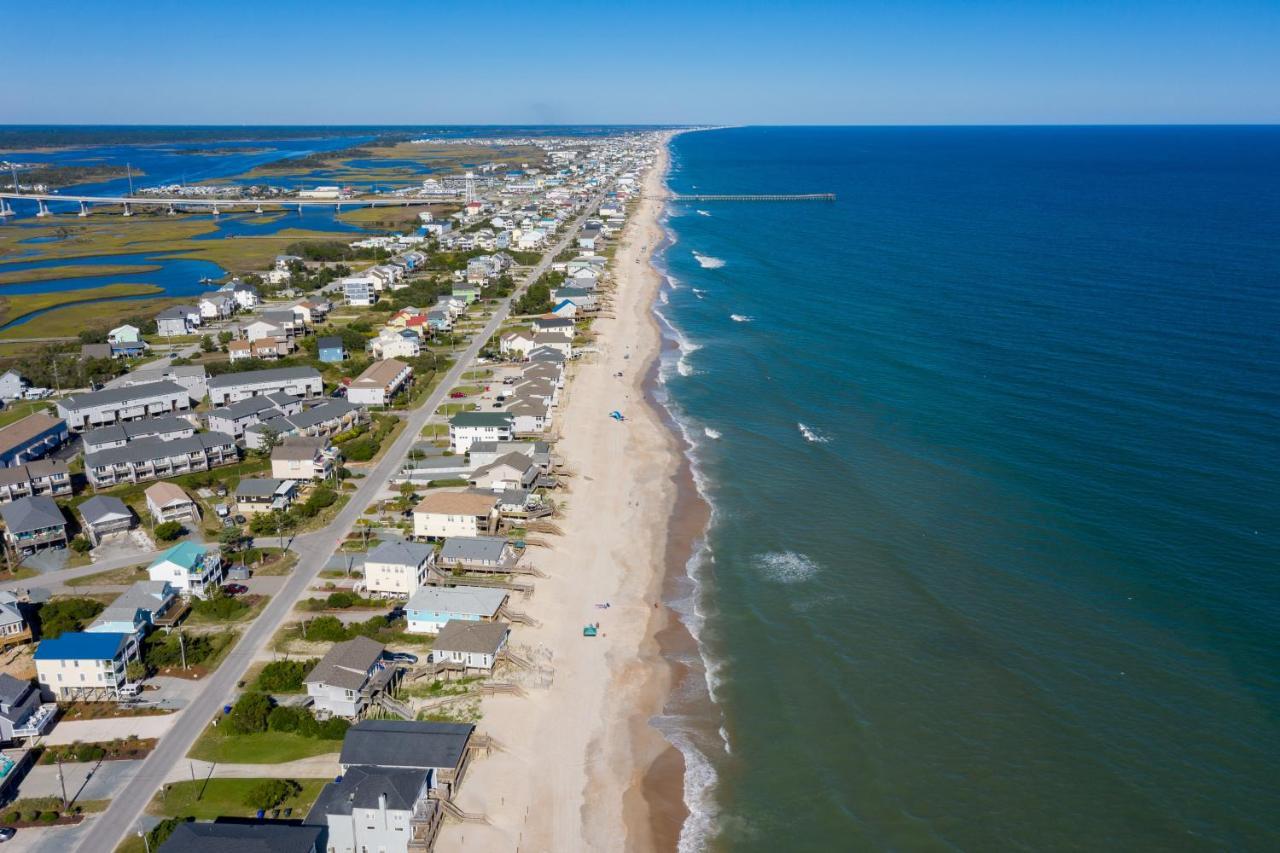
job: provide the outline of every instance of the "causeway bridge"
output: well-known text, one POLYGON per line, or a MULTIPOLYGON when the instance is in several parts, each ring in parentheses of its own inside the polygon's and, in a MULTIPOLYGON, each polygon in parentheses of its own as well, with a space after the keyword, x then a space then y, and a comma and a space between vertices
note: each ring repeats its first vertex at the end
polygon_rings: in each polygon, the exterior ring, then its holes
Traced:
POLYGON ((781 194, 684 194, 673 193, 670 197, 673 201, 723 201, 772 202, 795 201, 809 201, 832 202, 836 201, 836 195, 832 193, 781 194))
POLYGON ((169 214, 175 214, 180 209, 207 208, 216 216, 223 210, 233 210, 237 208, 251 208, 257 213, 262 213, 264 208, 296 208, 300 213, 303 207, 363 207, 422 206, 438 203, 439 199, 414 197, 374 198, 298 198, 276 199, 234 198, 199 198, 144 196, 95 196, 48 193, 28 193, 0 192, 0 218, 15 214, 12 201, 34 201, 37 206, 37 217, 51 216, 50 203, 78 204, 80 217, 87 217, 92 206, 103 205, 122 207, 124 216, 132 215, 134 207, 155 207, 166 208, 169 214))

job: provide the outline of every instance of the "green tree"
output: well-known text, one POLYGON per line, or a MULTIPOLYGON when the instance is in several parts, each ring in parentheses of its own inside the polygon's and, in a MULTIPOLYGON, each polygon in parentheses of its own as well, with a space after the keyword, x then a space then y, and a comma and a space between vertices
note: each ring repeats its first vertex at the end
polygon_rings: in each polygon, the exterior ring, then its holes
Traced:
POLYGON ((233 734, 247 734, 267 731, 267 721, 273 705, 271 698, 266 693, 256 692, 246 692, 236 702, 226 720, 225 724, 233 734))
POLYGON ((140 681, 146 677, 147 671, 145 664, 137 660, 128 662, 126 669, 126 677, 128 681, 135 683, 140 681))
POLYGON ((235 338, 232 332, 224 330, 218 333, 217 339, 219 344, 224 348, 235 338))
POLYGON ((39 633, 42 639, 53 639, 68 631, 80 631, 106 608, 101 602, 86 598, 68 598, 49 601, 41 605, 37 613, 37 620, 39 624, 39 633))
POLYGON ((267 810, 274 808, 289 798, 301 792, 301 787, 296 781, 289 779, 268 779, 259 783, 247 791, 243 801, 246 806, 256 809, 267 810))
POLYGON ((267 664, 259 675, 256 684, 257 689, 269 693, 281 693, 296 692, 302 690, 304 677, 314 667, 316 659, 304 661, 292 660, 279 660, 267 664))
POLYGON ((158 540, 165 541, 173 541, 182 535, 186 531, 181 523, 177 521, 168 521, 160 524, 155 527, 153 532, 158 540))
POLYGON ((83 536, 76 536, 70 543, 72 550, 80 554, 86 553, 92 549, 92 544, 88 539, 83 536))
POLYGON ((207 334, 202 336, 200 343, 201 350, 206 353, 213 353, 217 348, 213 340, 210 335, 207 334))

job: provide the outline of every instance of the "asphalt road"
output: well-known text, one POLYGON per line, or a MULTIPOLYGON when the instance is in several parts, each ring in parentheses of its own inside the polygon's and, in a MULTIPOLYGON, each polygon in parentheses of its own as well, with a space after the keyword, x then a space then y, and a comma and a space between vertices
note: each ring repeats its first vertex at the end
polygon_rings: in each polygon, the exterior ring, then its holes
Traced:
MULTIPOLYGON (((129 833, 137 831, 139 819, 175 763, 183 759, 206 725, 234 695, 236 685, 257 655, 264 649, 288 615, 297 599, 304 593, 363 512, 386 487, 435 410, 458 383, 482 347, 509 314, 510 302, 549 268, 554 258, 574 239, 587 213, 583 213, 569 226, 561 240, 547 252, 511 296, 503 300, 481 332, 474 337, 447 374, 425 401, 406 418, 407 425, 379 463, 369 470, 349 502, 325 530, 295 540, 291 548, 299 553, 299 562, 280 593, 271 599, 261 615, 247 627, 235 648, 209 679, 158 746, 144 761, 134 780, 93 823, 92 839, 82 839, 77 849, 89 852, 115 849, 129 833)), ((602 192, 584 209, 589 213, 603 198, 602 192)))

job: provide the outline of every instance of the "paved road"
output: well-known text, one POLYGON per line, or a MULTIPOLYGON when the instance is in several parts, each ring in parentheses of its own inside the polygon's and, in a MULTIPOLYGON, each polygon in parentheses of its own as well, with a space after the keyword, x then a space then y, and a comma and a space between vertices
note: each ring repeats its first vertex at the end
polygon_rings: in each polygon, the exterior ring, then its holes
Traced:
MULTIPOLYGON (((257 620, 250 624, 229 656, 212 675, 146 761, 133 782, 96 821, 92 840, 83 840, 77 849, 88 851, 113 850, 136 827, 143 811, 175 764, 181 762, 205 726, 235 693, 235 686, 257 655, 264 649, 288 615, 294 603, 307 589, 368 505, 373 502, 399 468, 427 422, 450 389, 456 386, 485 342, 496 332, 510 311, 510 302, 548 269, 556 255, 571 243, 587 214, 583 213, 569 226, 561 240, 546 253, 511 296, 503 300, 479 334, 475 335, 448 373, 420 407, 408 414, 406 427, 380 461, 368 470, 350 501, 327 528, 305 538, 299 537, 291 547, 300 554, 298 565, 279 594, 271 600, 257 620)), ((603 199, 603 192, 584 208, 588 212, 603 199)))

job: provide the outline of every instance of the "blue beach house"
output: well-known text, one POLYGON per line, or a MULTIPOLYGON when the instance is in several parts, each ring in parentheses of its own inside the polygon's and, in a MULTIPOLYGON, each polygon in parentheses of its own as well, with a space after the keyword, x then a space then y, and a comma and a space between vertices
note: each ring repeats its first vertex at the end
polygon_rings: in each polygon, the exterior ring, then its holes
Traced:
POLYGON ((149 578, 153 581, 167 581, 176 590, 184 596, 206 597, 212 593, 223 577, 222 558, 218 547, 189 542, 184 542, 172 547, 160 555, 148 568, 149 578))
POLYGON ((319 361, 327 363, 339 363, 346 359, 346 354, 341 338, 337 336, 328 336, 318 339, 317 344, 319 361))
POLYGON ((508 592, 502 589, 464 586, 452 587, 424 586, 416 592, 405 606, 407 632, 437 634, 448 621, 491 622, 495 621, 508 599, 508 592))

